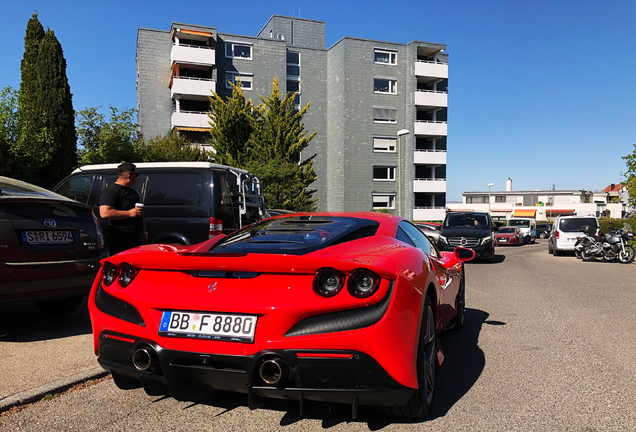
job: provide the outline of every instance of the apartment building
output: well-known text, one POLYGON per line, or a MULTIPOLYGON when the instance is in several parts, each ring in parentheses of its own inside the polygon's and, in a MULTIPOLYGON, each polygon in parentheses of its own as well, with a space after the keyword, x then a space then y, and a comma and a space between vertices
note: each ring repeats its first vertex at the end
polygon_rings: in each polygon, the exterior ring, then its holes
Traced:
POLYGON ((317 154, 313 164, 319 178, 312 186, 316 187, 320 211, 362 211, 387 208, 412 220, 442 220, 445 214, 448 87, 448 58, 444 44, 415 41, 405 44, 348 37, 344 37, 329 48, 325 47, 326 22, 274 15, 255 36, 237 35, 218 32, 216 27, 177 23, 172 23, 171 30, 139 29, 137 41, 137 99, 138 121, 145 136, 165 135, 174 130, 189 137, 193 142, 205 143, 209 130, 208 99, 212 90, 224 98, 232 91, 228 82, 240 82, 246 97, 260 104, 260 95, 269 96, 275 76, 279 77, 281 92, 299 92, 296 102, 298 108, 312 102, 303 122, 308 133, 318 132, 302 156, 317 154))

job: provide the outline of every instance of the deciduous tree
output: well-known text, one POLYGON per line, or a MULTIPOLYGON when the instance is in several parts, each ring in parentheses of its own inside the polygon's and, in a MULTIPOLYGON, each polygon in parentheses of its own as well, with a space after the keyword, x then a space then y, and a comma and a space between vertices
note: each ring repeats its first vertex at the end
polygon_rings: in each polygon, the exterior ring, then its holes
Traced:
POLYGON ((624 184, 628 191, 629 195, 629 205, 635 207, 636 207, 636 144, 633 144, 635 150, 630 154, 622 158, 626 163, 627 169, 624 174, 625 180, 624 184))

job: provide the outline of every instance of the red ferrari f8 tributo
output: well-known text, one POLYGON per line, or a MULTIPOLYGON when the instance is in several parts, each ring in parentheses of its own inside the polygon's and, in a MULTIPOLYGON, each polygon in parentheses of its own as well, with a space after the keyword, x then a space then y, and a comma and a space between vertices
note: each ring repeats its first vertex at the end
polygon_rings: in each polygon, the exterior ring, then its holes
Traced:
POLYGON ((179 400, 199 401, 217 390, 246 393, 250 409, 261 407, 268 398, 293 399, 302 403, 306 400, 351 404, 354 418, 359 404, 378 406, 382 412, 423 419, 430 413, 435 386, 436 369, 444 359, 438 337, 444 328, 462 329, 465 310, 465 280, 463 263, 475 256, 471 249, 458 248, 453 252, 439 252, 423 233, 407 220, 386 213, 293 213, 262 220, 229 235, 221 235, 194 246, 146 245, 104 259, 89 298, 95 351, 101 365, 112 374, 114 381, 122 390, 143 387, 149 395, 169 395, 179 400))

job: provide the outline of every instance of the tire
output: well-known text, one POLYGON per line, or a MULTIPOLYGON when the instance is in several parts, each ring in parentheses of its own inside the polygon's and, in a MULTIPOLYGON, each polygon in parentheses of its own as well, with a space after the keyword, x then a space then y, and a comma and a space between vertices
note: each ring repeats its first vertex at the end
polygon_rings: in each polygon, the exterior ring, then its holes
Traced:
POLYGON ((583 249, 581 252, 581 257, 583 261, 591 261, 595 260, 595 254, 590 252, 588 248, 583 248, 583 249))
POLYGON ((552 245, 549 241, 548 244, 548 252, 549 254, 553 254, 553 250, 552 245))
POLYGON ((624 250, 620 251, 618 257, 618 258, 621 263, 628 264, 634 261, 635 257, 635 252, 634 248, 630 245, 626 245, 624 250))
POLYGON ((579 259, 583 258, 582 257, 581 250, 576 249, 575 252, 575 257, 579 259))
POLYGON ((556 250, 558 249, 553 249, 553 254, 554 256, 558 256, 560 255, 560 251, 556 250))
POLYGON ((454 326, 451 328, 456 331, 459 331, 463 329, 465 320, 465 288, 464 275, 462 272, 459 291, 456 301, 456 305, 457 315, 454 321, 454 326))
POLYGON ((42 314, 51 316, 56 315, 66 315, 76 310, 81 304, 83 300, 83 296, 75 296, 58 299, 45 300, 41 301, 35 301, 34 305, 42 314))
POLYGON ((405 405, 398 407, 378 407, 380 412, 384 414, 420 419, 424 419, 430 414, 435 386, 437 355, 437 351, 434 307, 431 298, 427 295, 425 299, 420 337, 418 348, 417 366, 418 386, 410 400, 405 405))
POLYGON ((546 233, 542 232, 539 234, 539 238, 542 239, 548 238, 547 237, 546 233))

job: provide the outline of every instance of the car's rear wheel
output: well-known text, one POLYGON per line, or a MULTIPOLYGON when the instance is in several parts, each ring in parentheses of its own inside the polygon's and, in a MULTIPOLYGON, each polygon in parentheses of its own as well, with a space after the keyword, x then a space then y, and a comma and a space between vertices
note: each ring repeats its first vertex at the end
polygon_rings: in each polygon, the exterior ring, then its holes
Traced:
POLYGON ((545 239, 547 236, 547 234, 543 232, 542 231, 539 235, 540 240, 541 239, 545 239))
POLYGON ((435 317, 432 299, 427 295, 425 299, 424 309, 418 349, 417 367, 418 381, 418 388, 414 393, 408 403, 400 407, 389 408, 392 414, 406 417, 422 419, 426 418, 430 413, 435 387, 437 354, 436 343, 436 338, 435 317))
POLYGON ((65 298, 37 301, 34 302, 35 307, 43 314, 48 315, 63 315, 68 314, 76 310, 81 304, 83 300, 83 296, 79 296, 65 297, 65 298))

